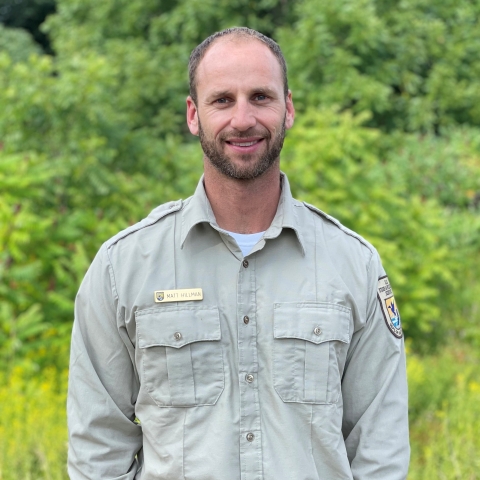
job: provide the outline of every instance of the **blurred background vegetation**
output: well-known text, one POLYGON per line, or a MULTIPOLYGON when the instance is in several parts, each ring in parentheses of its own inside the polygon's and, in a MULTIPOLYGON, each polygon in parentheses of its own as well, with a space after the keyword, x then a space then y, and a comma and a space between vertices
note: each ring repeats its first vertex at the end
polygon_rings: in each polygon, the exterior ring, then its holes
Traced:
POLYGON ((0 0, 0 479, 66 479, 65 393, 74 296, 89 264, 101 243, 119 230, 142 219, 156 204, 191 195, 201 173, 201 150, 189 134, 184 121, 188 57, 193 47, 214 31, 234 25, 247 25, 279 41, 289 64, 289 79, 297 111, 297 122, 287 137, 281 161, 297 197, 315 204, 367 238, 378 248, 396 293, 407 339, 412 450, 411 479, 480 479, 480 353, 480 53, 480 0, 299 0, 293 3, 282 0, 0 0))

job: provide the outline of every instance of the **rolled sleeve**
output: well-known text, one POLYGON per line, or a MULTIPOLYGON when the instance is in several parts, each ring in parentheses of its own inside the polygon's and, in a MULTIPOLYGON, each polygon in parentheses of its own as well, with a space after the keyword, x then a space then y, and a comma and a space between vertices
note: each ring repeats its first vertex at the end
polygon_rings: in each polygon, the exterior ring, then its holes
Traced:
POLYGON ((103 246, 86 275, 78 293, 75 306, 75 318, 72 335, 67 408, 69 434, 68 471, 71 479, 134 479, 140 467, 139 454, 142 444, 142 428, 135 422, 135 403, 138 392, 138 380, 132 361, 133 349, 124 330, 117 322, 117 306, 118 300, 113 282, 113 274, 105 246, 103 246))
POLYGON ((357 331, 353 337, 342 384, 344 407, 343 425, 342 429, 354 480, 401 480, 407 477, 410 453, 408 425, 408 399, 404 345, 403 337, 399 339, 392 334, 386 324, 376 292, 379 278, 385 275, 377 254, 373 254, 369 270, 367 320, 365 326, 357 331))

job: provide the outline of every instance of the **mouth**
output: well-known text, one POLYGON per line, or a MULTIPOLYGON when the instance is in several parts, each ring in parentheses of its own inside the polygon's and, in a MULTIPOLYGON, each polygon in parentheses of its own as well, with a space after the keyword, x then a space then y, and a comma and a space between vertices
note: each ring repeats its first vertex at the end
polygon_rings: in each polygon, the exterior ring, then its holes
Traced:
POLYGON ((234 150, 240 152, 247 153, 251 153, 255 151, 264 140, 264 138, 248 138, 246 139, 235 138, 224 141, 234 150))
POLYGON ((248 147, 253 145, 259 142, 257 141, 254 141, 250 142, 241 142, 243 143, 235 142, 226 142, 229 143, 232 145, 242 147, 248 147))

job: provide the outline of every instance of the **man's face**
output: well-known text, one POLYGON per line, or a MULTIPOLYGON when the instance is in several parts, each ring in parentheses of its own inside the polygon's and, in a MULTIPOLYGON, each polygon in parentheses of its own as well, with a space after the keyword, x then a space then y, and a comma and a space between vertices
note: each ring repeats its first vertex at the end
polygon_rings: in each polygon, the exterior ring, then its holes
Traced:
POLYGON ((293 125, 294 110, 290 91, 285 99, 281 68, 276 58, 266 45, 257 40, 229 37, 216 41, 208 50, 199 65, 196 73, 197 87, 197 106, 189 96, 187 102, 187 120, 191 133, 198 135, 205 155, 215 168, 225 175, 236 179, 251 179, 262 175, 278 158, 282 147, 286 129, 293 125))

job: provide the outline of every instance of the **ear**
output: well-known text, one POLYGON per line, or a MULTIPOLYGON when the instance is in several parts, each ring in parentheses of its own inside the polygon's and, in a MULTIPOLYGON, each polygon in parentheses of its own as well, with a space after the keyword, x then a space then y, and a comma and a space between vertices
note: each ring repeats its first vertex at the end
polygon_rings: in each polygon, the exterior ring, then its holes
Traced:
POLYGON ((288 93, 286 99, 286 109, 285 124, 285 128, 288 129, 292 128, 292 127, 294 123, 295 111, 293 103, 292 94, 290 90, 288 90, 288 93))
POLYGON ((186 114, 187 124, 190 131, 193 135, 197 136, 199 131, 198 126, 198 117, 197 108, 191 96, 188 96, 186 100, 187 108, 186 114))

